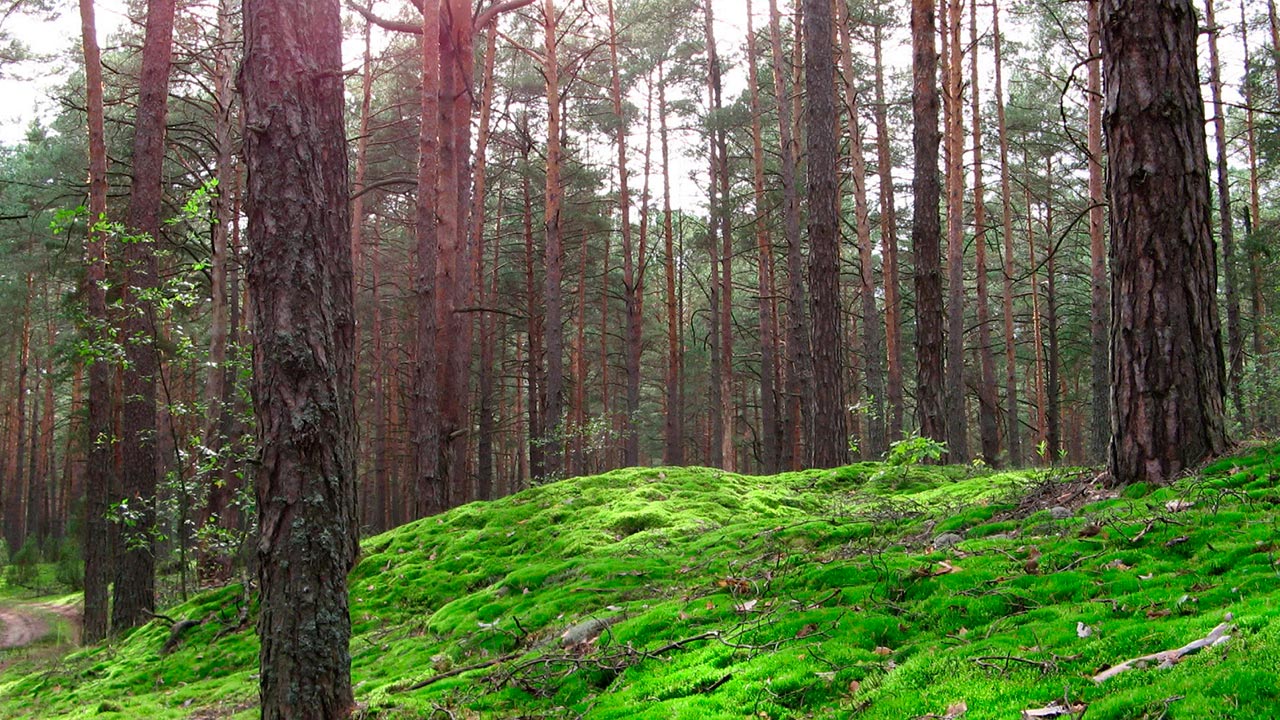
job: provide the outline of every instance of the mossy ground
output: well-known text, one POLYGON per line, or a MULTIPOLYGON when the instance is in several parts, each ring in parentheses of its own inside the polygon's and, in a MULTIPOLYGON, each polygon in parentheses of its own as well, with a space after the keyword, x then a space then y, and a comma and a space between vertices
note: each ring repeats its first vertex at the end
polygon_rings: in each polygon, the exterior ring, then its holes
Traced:
MULTIPOLYGON (((1059 475, 976 472, 962 468, 891 469, 871 464, 752 478, 701 468, 630 469, 538 487, 501 501, 467 506, 369 539, 351 579, 353 680, 364 717, 806 718, 906 718, 937 714, 963 700, 967 718, 1009 718, 1059 699, 1087 703, 1090 718, 1269 718, 1280 712, 1280 532, 1280 447, 1267 445, 1213 465, 1168 489, 1131 488, 1113 497, 1059 475), (1098 686, 1089 678, 1104 667, 1199 639, 1230 616, 1232 639, 1167 669, 1136 668, 1098 686), (586 618, 621 617, 591 644, 561 648, 560 633, 586 618), (407 691, 414 683, 500 658, 504 660, 407 691), (965 537, 957 546, 938 551, 931 540, 944 531, 965 537), (1073 517, 1056 521, 1046 510, 1060 500, 1073 508, 1073 517)), ((208 592, 166 613, 175 618, 205 618, 172 654, 159 654, 169 629, 154 622, 111 644, 51 660, 20 661, 0 675, 0 717, 255 718, 257 642, 251 630, 221 634, 238 616, 243 591, 234 586, 208 592)))

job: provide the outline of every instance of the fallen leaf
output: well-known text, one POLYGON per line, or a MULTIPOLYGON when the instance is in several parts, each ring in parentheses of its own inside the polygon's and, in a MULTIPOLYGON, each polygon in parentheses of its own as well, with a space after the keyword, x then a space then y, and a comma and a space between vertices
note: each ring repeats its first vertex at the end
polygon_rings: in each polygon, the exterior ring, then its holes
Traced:
POLYGON ((884 657, 886 657, 892 654, 892 650, 886 647, 882 646, 878 646, 872 651, 877 655, 884 657))
POLYGON ((747 613, 754 609, 758 603, 758 599, 752 599, 745 602, 734 606, 736 611, 742 613, 747 613))
POLYGON ((957 636, 964 637, 969 633, 968 629, 962 626, 957 632, 957 636))
POLYGON ((1167 501, 1165 506, 1168 511, 1173 512, 1180 512, 1190 508, 1195 504, 1191 501, 1179 499, 1167 501))
POLYGON ((1168 548, 1187 542, 1189 539, 1189 537, 1184 535, 1173 538, 1165 542, 1164 546, 1168 548))
POLYGON ((1078 638, 1088 638, 1093 634, 1093 630, 1090 626, 1078 621, 1076 630, 1078 638))
POLYGON ((966 713, 968 709, 967 704, 964 700, 961 700, 948 706, 947 713, 943 716, 943 720, 953 720, 966 713))
POLYGON ((1125 570, 1131 569, 1131 567, 1118 558, 1107 563, 1104 567, 1112 569, 1125 570))
POLYGON ((856 680, 851 680, 848 687, 850 694, 855 694, 859 691, 860 687, 860 682, 856 680))
POLYGON ((1161 609, 1157 610, 1152 610, 1147 612, 1146 615, 1148 618, 1153 619, 1169 616, 1171 613, 1171 611, 1167 609, 1161 609))
POLYGON ((803 638, 817 631, 818 628, 816 624, 809 623, 805 625, 797 631, 796 638, 803 638))

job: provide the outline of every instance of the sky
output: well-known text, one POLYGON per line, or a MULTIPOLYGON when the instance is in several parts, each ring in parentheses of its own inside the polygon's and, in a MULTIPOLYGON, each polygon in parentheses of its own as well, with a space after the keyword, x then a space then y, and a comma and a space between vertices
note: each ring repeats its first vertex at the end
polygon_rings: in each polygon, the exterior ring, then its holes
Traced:
MULTIPOLYGON (((20 142, 33 118, 50 118, 58 108, 49 93, 81 62, 74 49, 78 47, 79 19, 75 3, 62 3, 63 13, 49 20, 14 14, 0 28, 22 41, 43 58, 38 61, 7 67, 0 77, 0 143, 13 144, 20 142)), ((686 159, 682 151, 698 140, 693 132, 673 139, 673 199, 675 206, 693 210, 705 208, 705 188, 698 185, 699 178, 705 183, 705 162, 686 159)), ((746 32, 746 0, 715 0, 717 44, 726 60, 739 59, 746 32)), ((1238 10, 1223 10, 1219 22, 1229 25, 1230 34, 1221 44, 1228 101, 1241 101, 1234 88, 1241 75, 1237 34, 1238 10)), ((105 47, 113 33, 129 21, 123 11, 124 0, 96 0, 98 40, 105 47)), ((745 62, 727 72, 724 82, 726 102, 746 88, 745 62)), ((909 67, 910 57, 905 42, 888 42, 885 62, 892 69, 909 67)), ((633 185, 641 185, 639 157, 644 144, 643 127, 637 127, 629 141, 631 146, 633 185)), ((344 47, 348 68, 358 68, 362 44, 355 39, 344 47)), ((756 28, 767 24, 767 1, 753 2, 756 28)), ((392 14, 399 0, 382 0, 376 7, 385 14, 392 14)), ((1002 18, 1007 33, 1016 37, 1019 28, 1015 20, 1002 18)), ((611 148, 603 145, 592 152, 606 162, 611 148)), ((630 102, 644 108, 644 94, 637 90, 630 102)), ((654 193, 660 191, 661 176, 651 178, 654 193)), ((1201 58, 1207 57, 1202 38, 1201 58)), ((988 67, 986 85, 992 86, 988 67)))

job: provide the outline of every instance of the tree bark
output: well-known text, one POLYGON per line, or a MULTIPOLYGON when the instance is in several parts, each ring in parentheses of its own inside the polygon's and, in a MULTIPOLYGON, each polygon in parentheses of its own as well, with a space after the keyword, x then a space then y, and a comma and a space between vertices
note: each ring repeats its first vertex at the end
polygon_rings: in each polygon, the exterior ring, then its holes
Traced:
POLYGON ((1237 290, 1235 248, 1229 172, 1228 148, 1218 48, 1218 35, 1220 30, 1215 21, 1214 0, 1205 0, 1205 21, 1208 27, 1209 81, 1214 111, 1213 121, 1216 153, 1216 177, 1219 225, 1223 263, 1223 291, 1227 316, 1227 391, 1237 418, 1242 421, 1244 417, 1243 400, 1239 385, 1243 369, 1243 346, 1239 299, 1237 290))
POLYGON ((544 228, 545 236, 545 279, 544 283, 546 366, 545 409, 543 421, 547 443, 544 447, 545 472, 553 478, 563 471, 561 434, 563 420, 563 368, 564 334, 562 315, 563 256, 561 206, 563 190, 561 186, 560 93, 557 47, 557 26, 554 0, 544 0, 544 29, 545 33, 544 68, 548 114, 546 162, 544 228))
POLYGON ((948 290, 946 344, 946 391, 944 395, 949 463, 965 463, 969 462, 968 439, 968 419, 964 375, 964 264, 963 199, 964 185, 962 76, 960 39, 961 15, 961 0, 948 0, 948 10, 943 32, 945 63, 943 75, 946 80, 945 101, 945 126, 947 205, 947 252, 948 290))
POLYGON ((913 0, 911 20, 913 43, 913 141, 915 156, 913 187, 914 205, 912 240, 916 263, 915 277, 917 330, 916 338, 918 371, 917 404, 921 435, 939 441, 947 441, 942 391, 945 383, 943 363, 943 309, 941 278, 938 166, 939 133, 938 126, 939 102, 937 80, 936 32, 934 0, 913 0))
POLYGON ((896 206, 894 196, 893 164, 883 69, 883 28, 877 23, 874 28, 875 120, 877 131, 877 159, 879 179, 880 223, 885 303, 885 347, 887 358, 887 383, 888 421, 886 442, 893 442, 902 439, 905 411, 903 384, 901 322, 896 206))
POLYGON ((123 435, 121 439, 123 499, 137 515, 117 562, 112 609, 112 632, 120 632, 149 620, 155 601, 155 563, 153 530, 157 480, 157 452, 156 387, 159 364, 156 350, 154 309, 145 296, 159 286, 154 251, 160 229, 168 94, 175 6, 174 0, 148 0, 133 148, 133 174, 126 226, 136 238, 124 246, 125 283, 122 330, 125 341, 123 435))
POLYGON ((970 81, 974 166, 974 202, 975 288, 977 299, 978 351, 980 371, 980 381, 978 389, 979 410, 978 417, 982 458, 990 467, 999 463, 998 404, 997 387, 991 337, 987 263, 987 220, 983 163, 981 110, 979 84, 979 39, 977 27, 977 0, 970 3, 970 44, 973 54, 970 65, 970 81))
POLYGON ((848 439, 845 413, 842 370, 841 313, 839 293, 839 245, 836 165, 838 148, 832 8, 829 0, 805 0, 803 9, 806 106, 806 144, 808 160, 808 195, 809 277, 813 323, 811 339, 814 369, 815 413, 811 453, 813 467, 835 467, 848 461, 848 439))
POLYGON ((1106 200, 1104 196, 1104 171, 1103 164, 1101 54, 1099 19, 1099 0, 1088 0, 1088 41, 1089 53, 1087 89, 1088 137, 1088 166, 1091 303, 1090 324, 1091 394, 1091 418, 1087 462, 1098 464, 1105 461, 1110 422, 1109 353, 1109 317, 1106 247, 1106 200))
POLYGON ((787 302, 785 401, 782 422, 783 442, 781 448, 781 464, 785 469, 798 470, 804 463, 805 419, 812 397, 813 371, 809 340, 803 268, 803 249, 801 243, 799 193, 797 185, 798 145, 793 132, 792 91, 786 76, 787 64, 781 40, 781 22, 776 0, 770 0, 770 34, 775 95, 779 120, 784 232, 787 250, 786 260, 788 273, 787 302))
POLYGON ((252 257, 249 274, 255 327, 254 394, 262 452, 257 474, 261 608, 259 620, 262 718, 346 718, 354 708, 348 647, 350 624, 346 578, 357 554, 354 399, 354 321, 339 3, 307 0, 245 0, 245 57, 242 74, 247 131, 245 151, 249 174, 247 212, 252 257))
POLYGON ((449 129, 440 127, 440 99, 442 84, 441 13, 440 0, 424 0, 420 59, 422 82, 418 142, 417 195, 415 209, 415 236, 416 260, 414 284, 417 311, 415 368, 411 429, 415 456, 414 499, 414 517, 423 517, 446 510, 448 503, 448 487, 440 466, 441 436, 439 366, 438 344, 440 340, 437 289, 440 261, 439 220, 443 213, 438 205, 437 183, 441 174, 440 136, 449 129))
POLYGON ((885 435, 885 413, 884 352, 883 329, 876 300, 873 249, 866 186, 867 172, 858 90, 855 84, 849 23, 843 3, 836 3, 836 12, 840 30, 841 66, 846 84, 845 92, 855 209, 855 228, 859 253, 859 294, 862 316, 862 355, 865 360, 866 394, 858 403, 865 426, 864 442, 861 448, 863 457, 876 459, 888 450, 885 435))
POLYGON ((671 199, 669 136, 667 113, 665 65, 663 61, 658 62, 659 129, 663 171, 663 223, 664 265, 666 288, 667 363, 666 373, 663 463, 670 465, 684 465, 683 409, 680 390, 683 350, 680 338, 680 327, 676 286, 676 267, 671 199))
POLYGON ((1002 66, 1002 39, 999 27, 999 3, 993 5, 993 53, 996 88, 997 127, 1001 173, 1001 185, 1004 262, 1002 303, 1006 367, 1005 372, 1006 397, 1005 402, 1006 441, 1010 467, 1019 467, 1023 461, 1017 385, 1017 375, 1013 304, 1013 283, 1014 271, 1012 194, 1002 66))
POLYGON ((1224 370, 1216 297, 1216 258, 1209 220, 1209 184, 1202 103, 1196 65, 1197 18, 1189 0, 1150 3, 1137 0, 1113 0, 1102 5, 1101 33, 1106 93, 1105 128, 1109 166, 1108 193, 1111 201, 1112 331, 1112 437, 1108 460, 1113 481, 1122 484, 1142 481, 1165 483, 1206 457, 1218 455, 1228 449, 1224 417, 1224 370))
POLYGON ((747 32, 750 102, 752 121, 753 188, 755 207, 755 226, 758 258, 757 273, 757 304, 761 351, 760 376, 760 428, 762 473, 775 474, 781 470, 779 407, 775 378, 777 374, 776 364, 777 330, 773 301, 775 295, 772 246, 769 230, 769 217, 766 209, 764 156, 756 40, 752 17, 751 0, 747 0, 747 32))

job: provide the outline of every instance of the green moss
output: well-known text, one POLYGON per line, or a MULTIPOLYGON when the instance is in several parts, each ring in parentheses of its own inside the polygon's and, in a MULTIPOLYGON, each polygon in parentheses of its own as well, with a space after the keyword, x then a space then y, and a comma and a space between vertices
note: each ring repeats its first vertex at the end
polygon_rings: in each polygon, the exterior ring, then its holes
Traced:
MULTIPOLYGON (((899 718, 941 714, 963 699, 967 718, 1006 718, 1064 695, 1089 703, 1089 717, 1265 717, 1280 701, 1280 594, 1277 588, 1277 503, 1257 501, 1275 494, 1280 450, 1254 447, 1170 488, 1138 488, 1078 509, 1075 518, 1056 522, 1044 511, 1021 519, 1015 511, 1024 492, 1045 479, 1036 472, 992 473, 957 467, 888 468, 872 463, 754 478, 703 468, 637 468, 544 485, 502 500, 469 506, 365 540, 362 559, 350 576, 353 680, 367 716, 388 719, 439 716, 442 707, 458 717, 721 718, 899 718), (1234 639, 1169 669, 1134 669, 1098 687, 1087 678, 1104 666, 1200 638, 1230 612, 1234 639), (589 618, 614 618, 590 646, 560 649, 560 633, 589 618), (510 654, 512 659, 402 693, 413 682, 510 654), (960 531, 967 540, 955 549, 927 554, 933 536, 960 531), (1195 504, 1172 514, 1164 504, 1178 498, 1195 504), (1086 521, 1099 530, 1081 537, 1086 521)), ((255 717, 257 643, 251 629, 226 633, 239 616, 239 586, 205 593, 165 613, 173 617, 205 619, 172 655, 159 656, 168 628, 153 623, 112 644, 50 659, 1 656, 0 717, 111 717, 255 717)))

